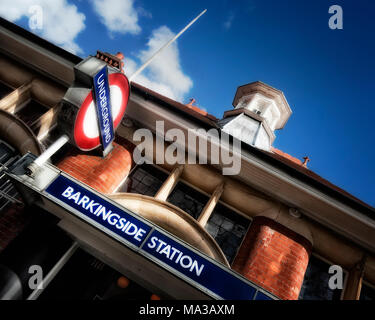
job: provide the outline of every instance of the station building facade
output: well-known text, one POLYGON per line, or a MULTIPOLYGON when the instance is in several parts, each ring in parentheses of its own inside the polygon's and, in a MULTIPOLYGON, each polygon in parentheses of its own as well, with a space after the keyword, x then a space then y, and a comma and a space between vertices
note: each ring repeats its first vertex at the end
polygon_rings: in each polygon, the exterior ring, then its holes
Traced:
MULTIPOLYGON (((113 151, 105 159, 94 152, 83 152, 68 143, 51 158, 51 163, 62 171, 108 198, 156 225, 227 268, 232 270, 280 300, 306 300, 373 300, 375 295, 375 209, 308 169, 308 159, 299 160, 273 147, 277 131, 285 127, 292 111, 283 93, 262 82, 258 81, 236 88, 232 109, 225 112, 220 120, 195 106, 194 101, 184 104, 167 98, 136 83, 131 83, 130 97, 125 116, 117 130, 113 151), (158 121, 163 121, 163 130, 178 129, 183 132, 214 129, 227 134, 241 145, 240 169, 237 175, 223 175, 223 163, 184 163, 178 164, 158 163, 157 159, 171 145, 171 141, 155 130, 158 121), (148 129, 153 132, 151 164, 135 164, 132 153, 142 141, 134 138, 137 129, 148 129), (340 266, 343 272, 342 288, 331 289, 328 282, 334 274, 329 272, 331 266, 340 266)), ((29 287, 30 265, 40 265, 45 275, 65 256, 64 264, 38 298, 49 299, 209 299, 204 291, 198 289, 154 263, 149 262, 86 223, 38 203, 26 203, 6 174, 1 173, 0 238, 1 298, 27 299, 34 291, 29 287), (74 253, 66 255, 73 242, 77 243, 74 253)), ((29 151, 37 157, 60 136, 59 116, 61 101, 74 80, 74 68, 82 59, 2 19, 0 25, 0 154, 2 166, 8 167, 29 151)), ((116 61, 124 57, 98 53, 98 58, 116 61)))

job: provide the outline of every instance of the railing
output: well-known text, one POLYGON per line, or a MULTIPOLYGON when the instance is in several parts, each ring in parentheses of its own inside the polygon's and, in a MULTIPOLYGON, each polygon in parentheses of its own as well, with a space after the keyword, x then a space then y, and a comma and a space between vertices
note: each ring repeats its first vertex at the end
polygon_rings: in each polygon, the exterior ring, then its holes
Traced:
POLYGON ((23 204, 19 199, 18 193, 13 184, 7 175, 2 171, 17 161, 20 157, 13 148, 9 147, 8 145, 1 141, 0 142, 0 214, 10 203, 14 203, 23 204))

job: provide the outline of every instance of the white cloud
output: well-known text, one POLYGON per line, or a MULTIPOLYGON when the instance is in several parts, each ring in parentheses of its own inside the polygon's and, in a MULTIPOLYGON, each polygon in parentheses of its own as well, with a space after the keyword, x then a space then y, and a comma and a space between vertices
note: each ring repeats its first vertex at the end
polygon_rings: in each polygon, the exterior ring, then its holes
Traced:
MULTIPOLYGON (((146 87, 170 98, 175 100, 182 101, 193 85, 192 80, 184 73, 180 62, 178 44, 175 42, 160 53, 144 71, 133 80, 138 83, 146 87)), ((143 64, 148 58, 167 42, 175 35, 168 27, 164 26, 154 30, 147 44, 147 49, 139 52, 138 57, 143 64)), ((131 59, 125 59, 125 71, 128 76, 134 73, 138 67, 135 61, 131 59)))
POLYGON ((226 30, 229 30, 231 27, 234 19, 234 15, 232 12, 228 17, 226 21, 225 21, 223 25, 226 30))
POLYGON ((141 29, 138 23, 138 11, 134 8, 133 4, 133 0, 92 0, 92 2, 94 9, 99 16, 101 21, 107 28, 111 32, 117 32, 123 34, 129 33, 132 34, 136 34, 140 33, 141 29))
POLYGON ((41 29, 35 29, 34 31, 44 38, 63 47, 65 49, 73 53, 77 53, 82 52, 82 50, 75 41, 76 36, 85 28, 85 15, 79 12, 76 6, 68 3, 66 0, 56 0, 52 1, 48 0, 9 0, 9 1, 0 1, 0 16, 10 21, 15 22, 24 17, 30 18, 35 17, 35 11, 29 10, 34 6, 40 6, 42 9, 41 29))
POLYGON ((139 16, 151 19, 152 17, 152 13, 148 11, 142 7, 139 7, 136 9, 138 14, 139 14, 139 16))

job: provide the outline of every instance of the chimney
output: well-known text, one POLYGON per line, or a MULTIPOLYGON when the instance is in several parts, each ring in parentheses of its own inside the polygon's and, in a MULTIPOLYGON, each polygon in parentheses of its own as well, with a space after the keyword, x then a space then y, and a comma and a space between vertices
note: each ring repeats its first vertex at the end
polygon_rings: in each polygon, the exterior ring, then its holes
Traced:
POLYGON ((120 71, 122 71, 124 64, 122 60, 124 59, 124 55, 120 52, 119 52, 115 55, 109 54, 111 53, 103 52, 98 50, 96 55, 96 59, 97 58, 105 62, 112 67, 117 69, 120 71))

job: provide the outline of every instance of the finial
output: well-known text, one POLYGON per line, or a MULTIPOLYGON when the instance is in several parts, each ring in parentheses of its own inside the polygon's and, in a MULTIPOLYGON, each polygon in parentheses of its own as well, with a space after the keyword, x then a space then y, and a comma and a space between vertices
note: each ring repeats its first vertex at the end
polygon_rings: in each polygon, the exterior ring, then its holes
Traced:
POLYGON ((189 101, 191 101, 187 104, 190 106, 194 106, 192 105, 197 101, 193 98, 190 98, 189 101))
POLYGON ((311 161, 311 160, 308 156, 304 156, 306 157, 303 157, 304 161, 302 165, 306 168, 307 168, 307 163, 311 161))

